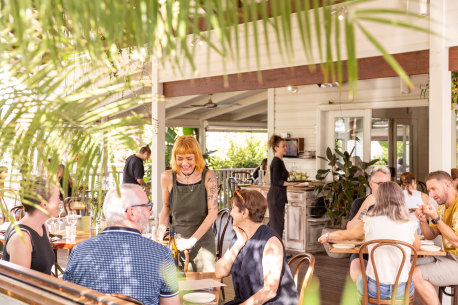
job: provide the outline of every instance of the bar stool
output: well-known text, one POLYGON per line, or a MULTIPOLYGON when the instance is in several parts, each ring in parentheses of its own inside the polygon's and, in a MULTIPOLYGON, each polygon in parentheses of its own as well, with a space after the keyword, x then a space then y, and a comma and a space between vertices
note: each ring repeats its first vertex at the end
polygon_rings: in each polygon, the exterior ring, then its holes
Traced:
POLYGON ((443 301, 442 299, 444 294, 451 297, 451 305, 458 305, 458 285, 452 285, 448 286, 443 286, 439 287, 439 299, 442 305, 443 301), (451 290, 451 292, 449 293, 445 291, 446 288, 450 288, 451 290))

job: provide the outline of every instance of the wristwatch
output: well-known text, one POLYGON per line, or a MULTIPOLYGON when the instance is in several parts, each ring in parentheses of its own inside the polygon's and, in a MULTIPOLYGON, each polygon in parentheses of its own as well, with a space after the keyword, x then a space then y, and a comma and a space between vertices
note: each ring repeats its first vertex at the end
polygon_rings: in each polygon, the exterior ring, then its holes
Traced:
POLYGON ((439 215, 437 218, 431 220, 433 224, 437 224, 441 219, 439 215))
POLYGON ((329 233, 326 233, 325 236, 327 242, 329 239, 329 233))

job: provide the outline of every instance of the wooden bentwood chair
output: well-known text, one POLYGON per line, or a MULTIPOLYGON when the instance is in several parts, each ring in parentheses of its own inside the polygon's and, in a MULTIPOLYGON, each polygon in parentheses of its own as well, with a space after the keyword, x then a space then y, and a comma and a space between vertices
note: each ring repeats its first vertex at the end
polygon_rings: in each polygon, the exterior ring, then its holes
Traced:
MULTIPOLYGON (((409 297, 410 285, 417 259, 417 251, 412 245, 399 240, 383 239, 379 239, 366 242, 360 247, 359 256, 361 266, 363 282, 363 289, 362 304, 367 305, 368 303, 377 304, 413 304, 415 296, 409 297), (392 296, 396 296, 396 291, 404 264, 411 258, 407 256, 403 246, 408 247, 411 249, 413 256, 408 278, 405 287, 404 298, 392 300, 390 299, 380 299, 380 283, 377 270, 375 263, 375 254, 377 249, 381 247, 396 247, 402 253, 402 260, 397 273, 392 296), (374 244, 374 246, 370 254, 370 258, 374 272, 377 288, 377 298, 370 298, 368 295, 368 282, 366 272, 366 268, 363 257, 364 251, 368 246, 374 244)), ((383 266, 379 267, 383 269, 383 266)))
MULTIPOLYGON (((232 219, 230 215, 230 209, 226 208, 223 208, 218 211, 218 220, 214 223, 213 228, 216 238, 217 236, 216 245, 216 259, 219 260, 223 255, 223 247, 225 235, 228 226, 232 219)), ((225 297, 224 287, 221 287, 221 292, 223 301, 225 297)))
POLYGON ((314 270, 315 260, 314 255, 307 253, 302 253, 296 255, 289 260, 288 264, 293 274, 295 284, 299 293, 299 300, 298 304, 302 304, 305 293, 305 291, 312 279, 314 270), (300 285, 299 276, 301 270, 303 266, 307 266, 306 262, 308 262, 308 265, 306 273, 302 281, 302 285, 300 285), (294 273, 293 270, 293 266, 296 261, 297 263, 294 273))
POLYGON ((443 299, 442 299, 444 294, 451 297, 451 305, 458 305, 458 285, 452 285, 448 286, 443 286, 439 287, 439 299, 441 303, 442 305, 443 303, 443 299), (450 292, 449 294, 446 290, 446 288, 450 288, 450 292))

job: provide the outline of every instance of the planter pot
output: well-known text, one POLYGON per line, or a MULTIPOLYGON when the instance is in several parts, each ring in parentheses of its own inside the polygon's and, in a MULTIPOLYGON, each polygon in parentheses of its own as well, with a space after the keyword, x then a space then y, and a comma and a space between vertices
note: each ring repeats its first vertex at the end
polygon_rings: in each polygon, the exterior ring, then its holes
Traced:
MULTIPOLYGON (((331 253, 329 247, 329 245, 325 244, 324 246, 325 250, 328 255, 329 256, 333 258, 346 258, 350 256, 350 254, 348 253, 331 253)), ((340 229, 325 227, 322 230, 322 235, 333 232, 338 230, 340 229)))

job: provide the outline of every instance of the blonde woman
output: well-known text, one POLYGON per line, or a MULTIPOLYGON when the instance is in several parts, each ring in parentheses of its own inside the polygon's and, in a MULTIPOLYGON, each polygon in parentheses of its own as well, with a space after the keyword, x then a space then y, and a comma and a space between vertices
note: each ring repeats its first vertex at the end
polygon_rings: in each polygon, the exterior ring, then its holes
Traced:
POLYGON ((158 231, 157 235, 159 239, 163 238, 166 229, 170 223, 177 235, 177 246, 178 250, 190 249, 190 259, 188 271, 209 272, 214 272, 216 254, 215 237, 211 227, 216 220, 218 211, 217 198, 217 185, 216 176, 213 171, 206 168, 199 144, 193 136, 180 136, 176 141, 172 150, 171 163, 172 169, 164 171, 161 177, 162 192, 164 201, 163 208, 160 214, 158 231))
MULTIPOLYGON (((360 223, 350 229, 328 233, 320 237, 318 241, 324 244, 330 240, 338 241, 356 239, 364 236, 366 241, 378 239, 393 239, 402 241, 412 244, 416 249, 420 249, 420 241, 416 231, 417 227, 417 223, 409 217, 408 211, 405 205, 405 200, 404 195, 400 187, 395 182, 384 182, 380 184, 375 196, 375 205, 367 214, 360 223)), ((377 264, 384 267, 378 269, 378 274, 381 284, 381 299, 390 299, 397 272, 402 256, 400 252, 395 249, 381 249, 377 253, 377 264)), ((368 277, 368 289, 370 297, 377 297, 377 288, 375 280, 375 276, 370 257, 367 266, 366 273, 368 277)), ((410 266, 410 261, 407 261, 403 267, 397 290, 397 299, 403 296, 410 266)), ((356 281, 358 289, 363 293, 362 284, 362 275, 360 275, 356 281)), ((412 296, 414 291, 414 284, 410 285, 410 296, 412 296)), ((410 255, 410 248, 405 248, 408 258, 410 255)), ((369 246, 369 252, 373 247, 369 246)))

